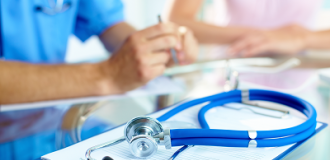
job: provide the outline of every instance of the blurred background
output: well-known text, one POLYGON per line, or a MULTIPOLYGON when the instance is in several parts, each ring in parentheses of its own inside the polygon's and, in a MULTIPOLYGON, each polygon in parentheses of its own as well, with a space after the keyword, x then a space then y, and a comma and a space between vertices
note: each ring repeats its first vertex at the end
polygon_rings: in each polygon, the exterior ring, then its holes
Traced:
MULTIPOLYGON (((170 8, 173 2, 172 0, 156 0, 158 1, 150 0, 123 0, 125 8, 124 10, 126 19, 130 24, 138 29, 143 29, 147 27, 158 23, 157 15, 162 14, 163 19, 167 19, 170 8)), ((96 114, 108 121, 115 124, 120 124, 125 122, 132 116, 151 113, 153 111, 157 110, 158 96, 145 96, 143 97, 131 97, 130 101, 122 100, 112 100, 112 103, 116 103, 119 107, 114 110, 114 107, 104 107, 96 112, 96 114), (125 112, 130 106, 135 106, 136 112, 125 112), (126 113, 124 115, 115 113, 126 113), (114 113, 110 115, 109 113, 114 113)), ((90 38, 84 43, 74 36, 71 36, 69 41, 68 52, 66 59, 67 63, 75 63, 91 61, 100 61, 109 57, 109 55, 99 40, 96 36, 90 38)), ((199 12, 198 17, 200 20, 213 24, 226 25, 228 22, 228 18, 226 14, 226 4, 225 0, 205 0, 199 12)), ((320 30, 330 28, 330 0, 324 0, 318 11, 315 15, 311 28, 314 30, 320 30)), ((200 46, 199 61, 203 61, 213 59, 213 58, 220 59, 224 56, 224 51, 222 46, 208 45, 200 46)), ((330 58, 330 52, 326 51, 309 51, 305 54, 308 58, 317 59, 322 59, 325 57, 330 58)), ((192 84, 197 82, 201 79, 189 77, 189 82, 180 78, 180 75, 174 78, 179 84, 183 84, 185 91, 189 88, 186 83, 191 83, 190 85, 196 87, 192 84)), ((174 100, 172 98, 171 102, 177 102, 188 95, 177 93, 174 100)), ((212 69, 205 69, 204 73, 212 72, 212 69)), ((211 86, 207 89, 218 91, 211 86)), ((174 73, 179 69, 169 70, 174 73)), ((183 75, 185 80, 187 75, 183 75)), ((259 63, 255 61, 254 63, 259 63)))
MULTIPOLYGON (((0 143, 3 138, 5 142, 0 147, 0 160, 6 150, 13 150, 6 139, 12 139, 14 144, 22 148, 13 149, 17 155, 26 150, 33 150, 34 158, 68 146, 122 124, 136 116, 149 114, 170 105, 174 104, 187 98, 195 98, 221 92, 226 90, 227 63, 221 58, 224 54, 223 46, 204 45, 199 48, 198 63, 184 67, 176 67, 170 68, 164 73, 165 77, 173 81, 165 84, 163 80, 158 79, 142 89, 149 91, 167 89, 166 94, 154 94, 144 95, 139 92, 133 92, 125 96, 98 102, 67 104, 42 109, 20 110, 9 111, 3 112, 1 116, 14 115, 21 118, 8 124, 0 124, 0 133, 5 131, 6 127, 22 130, 24 132, 0 137, 0 143), (29 137, 35 141, 33 146, 27 141, 29 137), (48 142, 41 138, 39 138, 47 134, 48 142), (161 81, 162 86, 158 87, 157 80, 161 81)), ((330 68, 330 51, 308 51, 298 57, 269 57, 246 59, 238 59, 230 60, 231 66, 240 71, 240 79, 245 82, 240 84, 239 89, 246 87, 255 88, 275 89, 292 94, 307 100, 314 105, 318 113, 318 121, 330 123, 330 74, 330 70, 320 70, 320 68, 330 68), (319 72, 327 73, 323 82, 319 80, 319 72)), ((173 0, 122 0, 124 4, 124 9, 126 21, 139 30, 158 23, 157 15, 161 14, 166 21, 173 0)), ((92 37, 83 43, 73 35, 69 38, 66 59, 67 63, 93 62, 105 60, 110 56, 99 40, 97 36, 92 37)), ((205 0, 198 14, 199 19, 208 23, 224 25, 228 23, 225 0, 205 0)), ((328 151, 330 144, 330 132, 329 127, 325 132, 320 134, 316 140, 317 146, 307 155, 303 156, 298 152, 299 157, 305 157, 304 159, 328 159, 330 155, 328 151)), ((324 0, 315 15, 310 27, 314 30, 330 29, 330 0, 324 0)))
MULTIPOLYGON (((138 29, 142 29, 147 27, 158 23, 157 16, 160 14, 166 19, 170 8, 173 2, 172 0, 156 0, 158 1, 150 0, 122 0, 124 4, 125 8, 124 10, 126 19, 131 25, 138 29)), ((108 56, 107 52, 97 37, 95 36, 83 43, 73 35, 68 42, 68 53, 66 58, 67 62, 72 63, 82 62, 86 61, 90 61, 91 59, 98 60, 106 59, 108 56)), ((212 23, 226 25, 227 21, 225 0, 206 0, 200 12, 200 19, 207 22, 212 23), (218 5, 211 5, 215 3, 218 5)), ((312 22, 312 29, 317 30, 326 29, 330 27, 330 0, 324 0, 322 5, 315 16, 314 22, 312 22)))
MULTIPOLYGON (((150 0, 123 0, 125 8, 124 10, 125 14, 126 21, 130 23, 133 26, 138 29, 142 29, 147 27, 158 23, 157 16, 160 14, 165 15, 169 8, 173 0, 156 0, 158 1, 150 0)), ((86 61, 90 61, 91 59, 98 60, 106 59, 109 55, 97 37, 97 36, 92 37, 83 44, 79 39, 72 35, 68 43, 68 53, 66 59, 68 63, 74 63, 86 61)))

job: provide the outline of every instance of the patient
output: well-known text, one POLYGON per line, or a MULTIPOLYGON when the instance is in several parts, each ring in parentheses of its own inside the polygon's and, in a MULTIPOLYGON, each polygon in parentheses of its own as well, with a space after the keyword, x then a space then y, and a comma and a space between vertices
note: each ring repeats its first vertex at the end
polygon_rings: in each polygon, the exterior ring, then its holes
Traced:
MULTIPOLYGON (((330 49, 330 31, 321 31, 315 32, 311 31, 312 22, 314 14, 321 4, 322 0, 252 0, 248 1, 240 0, 230 0, 226 1, 227 7, 227 12, 229 20, 228 25, 222 26, 202 22, 196 19, 196 16, 201 7, 203 0, 176 0, 173 5, 170 15, 170 20, 183 25, 187 26, 193 30, 200 43, 205 44, 228 44, 230 47, 228 52, 236 56, 249 57, 267 53, 288 54, 296 54, 305 49, 330 49)), ((219 5, 219 1, 213 1, 213 5, 219 5)))

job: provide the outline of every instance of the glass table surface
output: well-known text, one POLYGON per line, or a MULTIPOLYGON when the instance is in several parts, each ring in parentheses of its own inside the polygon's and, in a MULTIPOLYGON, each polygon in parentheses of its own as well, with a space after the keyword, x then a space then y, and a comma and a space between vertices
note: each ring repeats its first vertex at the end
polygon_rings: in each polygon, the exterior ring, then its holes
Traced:
MULTIPOLYGON (((188 97, 200 97, 218 93, 223 91, 223 68, 209 69, 180 74, 171 77, 184 88, 184 92, 175 93, 168 95, 157 96, 153 95, 141 97, 133 97, 101 102, 93 102, 81 104, 64 104, 34 109, 24 109, 12 111, 0 112, 0 160, 18 160, 38 159, 43 155, 66 147, 88 138, 99 134, 114 127, 124 123, 133 117, 150 113, 162 108, 180 101, 188 97)), ((260 85, 270 88, 280 88, 308 101, 316 108, 318 115, 317 120, 326 123, 330 122, 329 100, 330 94, 330 85, 320 81, 318 77, 316 68, 309 67, 307 68, 295 68, 272 74, 244 73, 240 74, 240 80, 244 81, 238 88, 250 87, 260 87, 260 85), (307 82, 309 78, 316 78, 314 81, 307 82), (304 87, 298 88, 306 82, 307 83, 304 87)), ((284 159, 330 159, 330 130, 327 126, 325 129, 296 149, 287 155, 284 159)))

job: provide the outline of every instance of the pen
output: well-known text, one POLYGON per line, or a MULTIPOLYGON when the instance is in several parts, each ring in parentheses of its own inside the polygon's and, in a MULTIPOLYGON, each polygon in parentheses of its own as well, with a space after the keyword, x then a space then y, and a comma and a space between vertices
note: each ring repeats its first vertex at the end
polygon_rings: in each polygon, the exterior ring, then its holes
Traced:
MULTIPOLYGON (((175 64, 179 64, 179 62, 177 58, 177 54, 174 48, 171 48, 170 50, 173 60, 175 64)), ((158 15, 158 19, 159 23, 162 23, 162 20, 160 15, 158 15)))

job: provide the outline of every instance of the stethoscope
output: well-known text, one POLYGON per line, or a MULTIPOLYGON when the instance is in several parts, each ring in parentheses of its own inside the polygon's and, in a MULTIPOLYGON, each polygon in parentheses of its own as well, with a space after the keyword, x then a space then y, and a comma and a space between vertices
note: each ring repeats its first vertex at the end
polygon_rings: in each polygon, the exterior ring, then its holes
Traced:
POLYGON ((71 3, 70 2, 64 3, 64 0, 57 0, 55 3, 55 0, 48 0, 48 2, 50 6, 50 8, 41 6, 37 6, 35 7, 36 11, 40 11, 44 13, 49 15, 53 15, 64 12, 70 8, 71 7, 71 3))
POLYGON ((234 90, 206 97, 193 100, 182 104, 174 108, 163 115, 156 119, 149 117, 138 117, 134 118, 127 123, 124 130, 124 137, 89 148, 86 153, 86 158, 89 160, 93 160, 90 154, 95 150, 117 144, 126 140, 129 144, 129 148, 132 154, 138 158, 150 158, 158 151, 158 145, 164 145, 167 150, 174 146, 182 146, 170 159, 174 160, 176 156, 184 150, 192 146, 197 145, 232 147, 246 147, 250 148, 259 147, 275 147, 289 145, 306 139, 314 133, 316 125, 316 112, 313 106, 307 102, 297 97, 287 94, 274 91, 251 89, 253 90, 234 90), (304 114, 308 118, 305 122, 296 126, 289 128, 274 130, 262 130, 258 131, 254 130, 249 130, 245 131, 235 130, 210 129, 210 128, 205 118, 205 113, 212 108, 234 102, 243 102, 247 100, 257 100, 274 102, 294 108, 304 114), (174 129, 164 128, 160 122, 166 121, 167 120, 178 113, 188 108, 205 102, 209 102, 208 104, 201 108, 198 114, 198 120, 202 129, 174 129))

